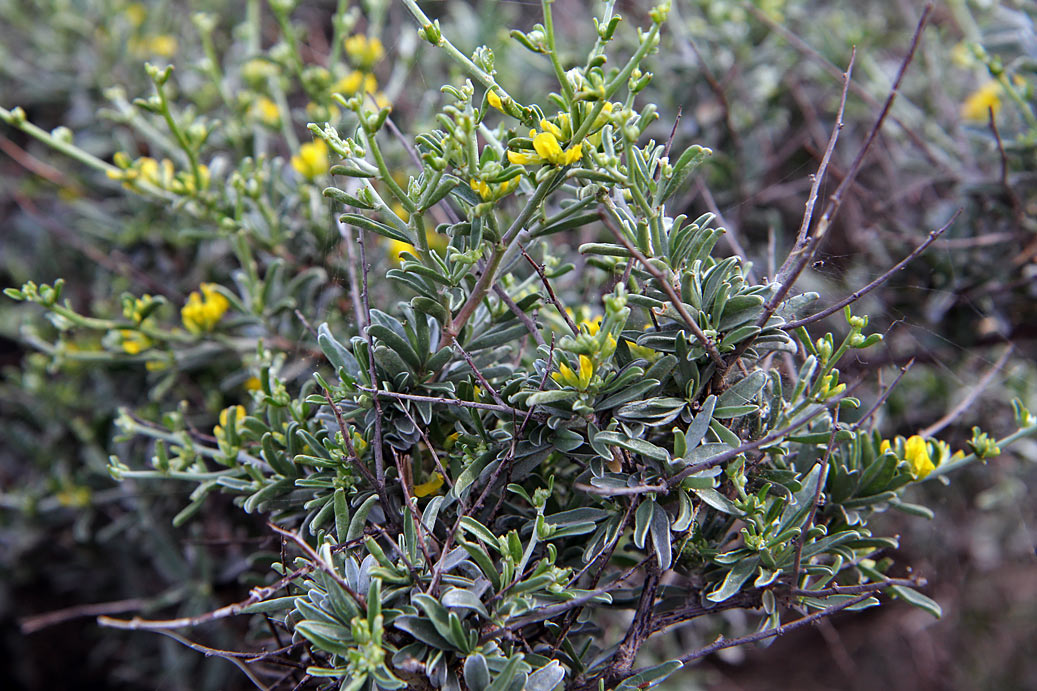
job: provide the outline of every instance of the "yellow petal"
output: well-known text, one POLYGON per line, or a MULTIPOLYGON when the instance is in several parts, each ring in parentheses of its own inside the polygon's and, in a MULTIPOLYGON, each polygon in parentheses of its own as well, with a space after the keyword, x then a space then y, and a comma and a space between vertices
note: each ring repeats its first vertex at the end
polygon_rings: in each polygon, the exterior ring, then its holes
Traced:
POLYGON ((581 354, 579 357, 579 380, 580 388, 584 389, 589 385, 594 369, 593 364, 589 357, 581 354))
POLYGON ((413 491, 414 496, 420 498, 435 493, 444 483, 444 477, 437 471, 429 480, 424 483, 414 486, 413 491))
POLYGON ((491 90, 487 94, 487 100, 490 106, 500 111, 504 112, 503 104, 500 98, 496 93, 497 92, 491 90))
POLYGON ((544 132, 537 135, 533 140, 534 149, 541 158, 557 165, 561 164, 564 160, 564 155, 558 141, 554 135, 548 132, 544 132))
POLYGON ((912 473, 916 478, 921 479, 925 477, 935 469, 929 453, 928 447, 924 439, 918 435, 914 435, 906 440, 905 445, 905 460, 907 460, 911 468, 912 473))
POLYGON ((507 153, 508 160, 512 163, 518 165, 525 165, 539 163, 541 159, 536 154, 525 151, 509 151, 507 153))

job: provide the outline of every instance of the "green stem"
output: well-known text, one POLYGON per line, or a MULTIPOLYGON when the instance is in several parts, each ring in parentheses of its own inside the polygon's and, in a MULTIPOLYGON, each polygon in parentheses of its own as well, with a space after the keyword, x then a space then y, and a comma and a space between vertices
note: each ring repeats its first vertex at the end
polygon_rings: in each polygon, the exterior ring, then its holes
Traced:
POLYGON ((554 70, 559 83, 565 94, 566 101, 571 104, 574 98, 574 92, 565 75, 565 72, 558 58, 556 44, 551 6, 555 0, 541 0, 541 4, 548 47, 548 53, 554 70))
MULTIPOLYGON (((442 49, 467 72, 487 88, 495 88, 502 98, 506 97, 515 100, 508 92, 501 87, 489 73, 477 66, 474 62, 458 49, 444 36, 440 33, 438 41, 433 44, 442 49)), ((420 8, 415 0, 402 0, 404 4, 418 22, 423 29, 433 28, 434 24, 420 8)))
POLYGON ((155 81, 156 92, 159 98, 161 109, 161 113, 171 132, 188 159, 195 183, 195 190, 200 194, 203 188, 197 153, 191 145, 182 129, 174 119, 163 86, 155 81))
POLYGON ((605 102, 609 101, 616 92, 628 79, 640 62, 654 46, 660 30, 660 24, 655 22, 641 43, 638 49, 615 78, 605 86, 604 93, 601 99, 595 103, 591 111, 581 125, 579 129, 573 136, 572 141, 581 141, 587 134, 603 108, 605 102))
MULTIPOLYGON (((951 462, 939 466, 922 480, 927 481, 937 477, 945 475, 967 465, 975 462, 980 457, 973 453, 951 462)), ((1037 435, 1037 424, 1032 426, 1021 428, 1014 433, 1003 438, 997 442, 997 446, 1001 448, 1009 445, 1020 439, 1037 435)))
POLYGON ((417 211, 417 206, 394 179, 385 161, 376 138, 376 134, 365 127, 363 129, 365 146, 370 150, 381 176, 382 180, 410 215, 417 211))
POLYGON ((501 239, 495 246, 484 271, 476 283, 468 298, 445 331, 445 345, 449 345, 454 339, 477 308, 496 280, 496 274, 503 258, 533 214, 540 206, 562 173, 557 171, 542 182, 501 239))

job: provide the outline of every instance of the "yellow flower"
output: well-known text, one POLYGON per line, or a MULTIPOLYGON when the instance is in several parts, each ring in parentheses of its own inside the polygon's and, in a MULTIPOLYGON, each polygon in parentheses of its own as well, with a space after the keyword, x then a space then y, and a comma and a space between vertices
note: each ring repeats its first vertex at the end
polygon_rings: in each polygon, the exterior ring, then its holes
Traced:
POLYGON ((502 112, 505 112, 502 101, 495 91, 491 90, 487 94, 487 100, 490 106, 502 112))
POLYGON ((151 347, 153 344, 152 340, 146 335, 138 331, 130 329, 122 329, 118 331, 121 339, 121 347, 126 354, 136 355, 151 347))
POLYGON ((559 140, 564 138, 562 129, 547 120, 541 120, 542 132, 538 133, 534 130, 530 131, 529 135, 533 140, 534 152, 524 151, 507 151, 509 162, 520 165, 547 163, 557 166, 571 165, 579 160, 582 156, 582 143, 578 143, 566 150, 563 149, 559 140))
POLYGON ((203 283, 200 287, 201 293, 194 291, 190 294, 186 303, 181 310, 182 321, 186 329, 193 334, 198 334, 212 330, 228 309, 230 305, 229 301, 216 290, 216 285, 209 283, 203 283))
POLYGON ((124 13, 127 19, 134 28, 140 27, 144 22, 147 16, 147 10, 143 3, 137 2, 129 4, 125 9, 124 13))
POLYGON ((378 88, 377 80, 373 74, 361 72, 362 71, 354 70, 340 79, 332 86, 331 91, 339 93, 347 97, 352 96, 361 91, 372 94, 376 92, 378 88))
POLYGON ((370 68, 384 56, 384 46, 378 37, 368 37, 362 34, 358 34, 346 38, 344 43, 346 52, 354 64, 364 68, 370 68))
POLYGON ((245 380, 243 386, 247 391, 252 392, 260 390, 262 386, 261 380, 258 377, 252 376, 245 380))
POLYGON ((137 38, 133 38, 127 43, 130 52, 138 56, 155 56, 167 58, 171 57, 176 54, 178 47, 178 42, 175 36, 167 34, 157 34, 137 38))
POLYGON ((291 165, 298 173, 309 179, 315 178, 328 172, 330 165, 329 151, 326 143, 321 138, 302 145, 298 155, 292 156, 291 165))
POLYGON ((80 486, 71 486, 57 492, 55 496, 58 502, 62 507, 73 508, 82 508, 90 504, 91 496, 91 492, 88 487, 80 486))
POLYGON ((477 193, 483 201, 493 201, 502 198, 512 191, 518 185, 519 177, 517 176, 503 182, 491 185, 483 180, 474 178, 470 180, 470 188, 477 193))
POLYGON ((891 445, 889 440, 882 440, 879 449, 880 456, 886 453, 891 452, 891 445))
MULTIPOLYGON (((387 253, 391 262, 397 265, 401 263, 403 252, 408 252, 417 256, 419 250, 413 245, 406 242, 394 239, 390 239, 388 244, 387 253)), ((430 249, 439 251, 442 255, 448 245, 448 241, 446 237, 437 233, 432 230, 426 230, 426 239, 430 249)))
POLYGON ((581 354, 579 357, 579 367, 577 372, 564 363, 560 364, 559 371, 552 374, 552 378, 557 382, 563 385, 571 386, 581 391, 585 391, 588 387, 594 372, 594 364, 588 356, 581 354))
POLYGON ((913 435, 906 440, 904 446, 905 460, 909 463, 912 474, 916 479, 922 479, 934 470, 935 466, 932 461, 929 452, 928 447, 924 439, 918 435, 913 435))
POLYGON ((601 318, 600 316, 590 320, 581 320, 577 326, 583 328, 590 336, 594 336, 598 334, 601 326, 601 318))
POLYGON ((267 60, 259 58, 252 58, 242 65, 241 72, 243 79, 248 83, 255 86, 264 85, 268 79, 278 74, 278 68, 276 64, 267 60))
POLYGON ((996 117, 1001 105, 1002 85, 995 80, 989 80, 967 97, 961 108, 961 118, 968 122, 986 123, 989 118, 989 113, 991 109, 996 117))
POLYGON ((235 427, 243 421, 246 416, 246 411, 244 407, 240 405, 235 405, 221 411, 219 415, 219 424, 215 426, 213 432, 215 437, 222 440, 225 436, 225 428, 229 425, 230 419, 229 417, 232 412, 234 415, 235 427))
POLYGON ((419 498, 424 497, 437 492, 444 483, 444 479, 441 473, 435 472, 429 480, 421 484, 414 486, 413 491, 414 496, 419 498))
POLYGON ((264 124, 271 127, 276 127, 280 122, 280 111, 276 103, 267 97, 262 97, 253 104, 252 110, 254 117, 264 124))
POLYGON ((653 362, 659 358, 660 354, 656 351, 650 348, 628 341, 627 342, 627 347, 630 352, 635 358, 639 358, 647 360, 649 363, 653 362))

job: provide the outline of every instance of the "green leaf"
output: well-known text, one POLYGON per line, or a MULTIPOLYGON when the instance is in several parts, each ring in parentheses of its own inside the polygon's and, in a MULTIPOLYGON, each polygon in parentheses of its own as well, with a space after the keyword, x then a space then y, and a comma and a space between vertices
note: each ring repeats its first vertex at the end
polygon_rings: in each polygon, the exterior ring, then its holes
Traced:
POLYGON ((530 674, 527 679, 525 685, 525 691, 553 691, 564 679, 566 674, 565 670, 557 660, 552 660, 544 666, 530 674))
POLYGON ((683 663, 678 660, 672 660, 652 667, 627 678, 615 688, 615 691, 640 691, 656 686, 665 680, 675 672, 683 667, 683 663))
POLYGON ((340 221, 375 233, 383 236, 409 244, 414 245, 414 239, 403 232, 393 227, 358 214, 346 213, 339 217, 340 221))
POLYGON ((711 394, 703 401, 701 410, 695 417, 685 433, 686 443, 688 452, 692 451, 700 444, 708 429, 717 401, 717 396, 711 394))
POLYGON ((363 535, 367 517, 370 512, 378 501, 377 495, 373 494, 364 501, 351 518, 346 536, 346 542, 354 540, 363 535))
POLYGON ((692 489, 706 504, 723 513, 736 516, 741 516, 745 513, 736 506, 726 497, 714 489, 692 489))
POLYGON ((927 612, 936 618, 942 618, 942 608, 937 602, 911 588, 903 586, 891 586, 891 589, 898 599, 901 599, 913 606, 927 612))
POLYGON ((740 561, 729 571, 721 585, 705 597, 712 602, 723 602, 739 592, 744 584, 754 572, 759 564, 759 557, 749 557, 740 561))
POLYGON ((485 606, 477 595, 473 592, 469 590, 458 588, 451 588, 444 593, 441 598, 442 605, 449 608, 451 607, 474 610, 483 616, 484 618, 489 619, 489 614, 485 606))
POLYGON ((485 691, 491 682, 490 674, 486 659, 482 654, 477 653, 468 656, 465 661, 463 668, 464 679, 467 687, 472 691, 485 691))
POLYGON ((635 513, 635 519, 633 537, 633 541, 636 547, 640 549, 644 548, 647 535, 650 528, 656 505, 654 500, 649 499, 641 502, 635 513))
POLYGON ((318 328, 318 345, 329 361, 335 368, 337 373, 341 368, 349 376, 355 379, 360 376, 361 370, 357 360, 349 350, 331 334, 328 324, 324 322, 318 328))
POLYGON ((661 571, 665 571, 670 568, 672 561, 672 553, 671 536, 669 516, 662 507, 656 503, 650 523, 650 531, 657 558, 661 571))
POLYGON ((459 526, 488 546, 499 550, 499 544, 497 536, 477 520, 468 516, 463 516, 460 521, 459 526))

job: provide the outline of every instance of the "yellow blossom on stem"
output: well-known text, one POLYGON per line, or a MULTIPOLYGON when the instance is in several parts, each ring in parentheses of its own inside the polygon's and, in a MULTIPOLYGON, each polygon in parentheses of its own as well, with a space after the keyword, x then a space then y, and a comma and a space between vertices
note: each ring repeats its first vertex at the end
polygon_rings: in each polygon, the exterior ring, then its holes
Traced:
POLYGON ((494 201, 505 196, 517 187, 520 178, 517 176, 503 182, 495 184, 491 184, 481 179, 473 178, 470 181, 470 188, 477 193, 483 201, 494 201))
POLYGON ((209 283, 203 283, 200 287, 201 292, 194 291, 190 294, 186 303, 181 310, 182 321, 186 329, 193 334, 198 334, 212 330, 228 309, 230 305, 229 301, 216 290, 216 285, 209 283))
POLYGON ((379 61, 384 55, 384 47, 381 40, 377 37, 368 37, 362 34, 357 34, 346 38, 344 43, 346 52, 353 63, 364 68, 369 68, 379 61))
POLYGON ((145 334, 135 330, 129 329, 120 329, 119 334, 121 341, 120 345, 123 351, 131 355, 136 355, 151 347, 153 344, 152 340, 145 334))
POLYGON ((967 122, 984 123, 988 121, 990 110, 996 116, 1001 106, 1002 85, 995 80, 990 80, 970 94, 962 105, 961 110, 961 118, 967 122))
POLYGON ((487 100, 490 106, 502 112, 505 112, 502 101, 495 91, 491 90, 487 92, 487 100))
POLYGON ((906 440, 904 445, 905 459, 909 464, 911 469, 912 475, 917 479, 922 479, 935 470, 935 466, 932 461, 929 452, 928 447, 924 439, 918 435, 913 435, 906 440))
POLYGON ((272 100, 266 97, 262 97, 253 104, 252 111, 256 119, 268 126, 275 127, 280 124, 280 111, 276 103, 272 100))
POLYGON ((437 492, 444 483, 444 478, 439 472, 435 472, 429 480, 423 483, 414 486, 413 491, 415 497, 421 498, 437 492))
POLYGON ((577 325, 584 330, 591 336, 595 336, 599 333, 601 324, 601 318, 600 316, 590 320, 581 320, 577 325))
POLYGON ((331 91, 349 97, 361 92, 374 94, 378 88, 377 80, 373 74, 369 73, 365 73, 358 70, 354 70, 340 79, 332 86, 331 91))
POLYGON ((213 434, 217 439, 222 440, 226 437, 226 428, 230 423, 230 414, 233 413, 234 417, 235 427, 245 419, 246 415, 246 411, 244 407, 240 405, 235 405, 221 411, 219 415, 219 424, 214 427, 213 434))
POLYGON ((520 165, 547 163, 557 166, 570 165, 580 160, 582 156, 582 142, 563 150, 560 140, 564 139, 563 129, 545 119, 540 122, 542 131, 538 133, 534 130, 530 131, 529 135, 533 142, 533 152, 525 151, 507 151, 509 162, 520 165))
POLYGON ((560 384, 564 385, 571 386, 581 391, 586 391, 590 384, 594 371, 594 366, 592 361, 588 356, 581 354, 579 357, 579 367, 577 372, 564 363, 560 363, 559 371, 552 374, 552 378, 560 384))
POLYGON ((328 172, 330 166, 329 149, 323 139, 317 139, 301 146, 299 153, 291 158, 291 165, 299 174, 309 179, 315 178, 328 172))

